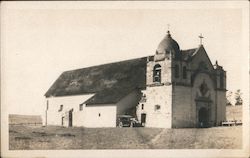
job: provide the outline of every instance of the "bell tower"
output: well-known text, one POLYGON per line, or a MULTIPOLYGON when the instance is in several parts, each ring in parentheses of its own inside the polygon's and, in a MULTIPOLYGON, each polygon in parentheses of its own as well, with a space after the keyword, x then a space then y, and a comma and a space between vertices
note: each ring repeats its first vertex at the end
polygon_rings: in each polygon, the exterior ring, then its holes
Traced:
POLYGON ((145 126, 147 127, 172 128, 172 62, 174 58, 178 58, 180 52, 178 43, 171 37, 170 31, 167 31, 166 35, 157 47, 155 55, 148 57, 147 63, 146 82, 146 90, 143 91, 144 100, 142 113, 145 121, 145 126))

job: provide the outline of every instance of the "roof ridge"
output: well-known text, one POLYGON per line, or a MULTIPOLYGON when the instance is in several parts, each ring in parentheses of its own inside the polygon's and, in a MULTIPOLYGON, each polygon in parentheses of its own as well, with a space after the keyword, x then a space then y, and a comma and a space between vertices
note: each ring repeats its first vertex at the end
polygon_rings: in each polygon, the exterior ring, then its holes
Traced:
POLYGON ((85 68, 77 69, 63 72, 47 91, 45 94, 46 97, 53 96, 67 96, 71 95, 91 93, 95 93, 109 87, 113 89, 117 87, 116 85, 119 81, 119 85, 124 88, 129 85, 133 87, 139 87, 144 88, 146 80, 145 77, 146 69, 147 57, 138 58, 127 60, 117 62, 101 65, 93 66, 85 68), (71 84, 73 80, 77 80, 77 84, 71 84), (112 80, 116 80, 116 82, 111 82, 112 80), (128 82, 134 83, 130 85, 128 82))
POLYGON ((194 48, 186 49, 180 51, 186 51, 195 50, 199 48, 200 47, 196 47, 194 48))
MULTIPOLYGON (((91 105, 100 103, 98 102, 99 100, 97 101, 92 99, 100 99, 101 98, 97 98, 101 96, 97 96, 101 93, 102 94, 108 95, 104 93, 108 91, 105 90, 113 90, 111 91, 118 90, 122 90, 118 88, 117 89, 115 88, 107 88, 103 90, 95 93, 95 95, 94 95, 82 103, 82 104, 91 105)), ((124 91, 124 90, 123 88, 123 93, 119 93, 119 95, 115 97, 117 98, 114 100, 110 100, 112 101, 108 100, 104 102, 107 103, 116 103, 118 102, 126 96, 133 92, 134 91, 138 89, 133 87, 132 87, 128 87, 130 88, 124 91)), ((116 94, 111 94, 113 95, 118 95, 116 94)), ((109 96, 111 95, 109 94, 108 94, 109 96)))
POLYGON ((102 66, 113 64, 125 62, 131 61, 135 60, 142 59, 149 57, 150 56, 143 56, 145 57, 141 57, 130 59, 119 61, 118 61, 107 63, 97 65, 89 66, 81 68, 69 70, 64 71, 61 73, 66 73, 74 71, 86 69, 91 68, 102 66))

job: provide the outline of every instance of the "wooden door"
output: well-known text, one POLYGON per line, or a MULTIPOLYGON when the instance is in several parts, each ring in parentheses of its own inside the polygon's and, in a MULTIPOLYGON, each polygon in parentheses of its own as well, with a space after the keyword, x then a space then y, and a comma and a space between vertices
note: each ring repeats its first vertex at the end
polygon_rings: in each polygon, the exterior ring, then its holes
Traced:
POLYGON ((144 113, 142 114, 141 115, 141 122, 142 126, 145 126, 146 120, 146 114, 144 113))
POLYGON ((69 113, 69 127, 72 127, 73 125, 73 110, 70 110, 69 113))

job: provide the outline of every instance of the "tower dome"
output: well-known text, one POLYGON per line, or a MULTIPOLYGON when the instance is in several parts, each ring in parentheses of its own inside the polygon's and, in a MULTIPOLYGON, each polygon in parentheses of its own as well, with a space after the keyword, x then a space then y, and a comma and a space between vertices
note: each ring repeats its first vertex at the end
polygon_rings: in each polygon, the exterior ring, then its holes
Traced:
POLYGON ((157 55, 158 53, 161 54, 169 54, 171 52, 175 54, 175 56, 178 56, 180 52, 180 49, 178 44, 171 36, 170 32, 168 31, 167 30, 167 34, 161 42, 160 42, 156 51, 157 55))

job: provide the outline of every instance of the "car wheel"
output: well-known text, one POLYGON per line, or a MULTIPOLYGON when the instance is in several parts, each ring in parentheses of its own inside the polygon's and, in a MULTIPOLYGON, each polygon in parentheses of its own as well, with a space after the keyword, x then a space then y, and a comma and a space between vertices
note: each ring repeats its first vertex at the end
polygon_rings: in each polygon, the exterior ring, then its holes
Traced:
POLYGON ((130 124, 130 127, 134 127, 134 123, 132 121, 130 124))
POLYGON ((122 122, 120 122, 119 125, 120 128, 124 127, 123 126, 122 122))

